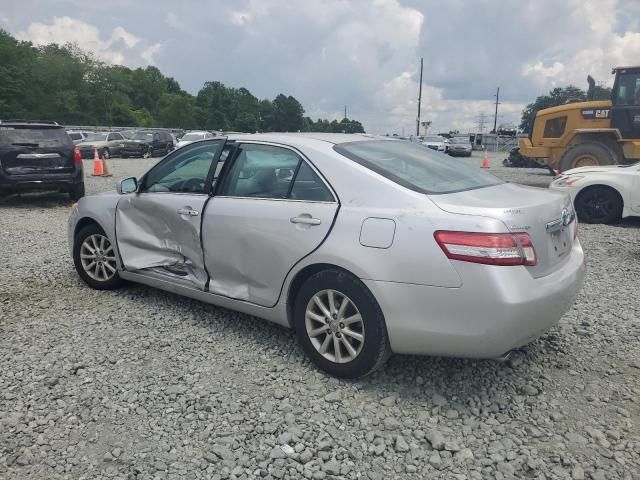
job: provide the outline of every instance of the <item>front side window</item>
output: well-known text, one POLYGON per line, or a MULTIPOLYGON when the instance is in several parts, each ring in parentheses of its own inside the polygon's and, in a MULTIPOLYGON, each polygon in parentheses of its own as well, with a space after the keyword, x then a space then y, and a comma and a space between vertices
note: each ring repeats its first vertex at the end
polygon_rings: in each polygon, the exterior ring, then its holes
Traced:
POLYGON ((340 144, 333 147, 335 151, 398 184, 415 191, 430 194, 443 194, 486 187, 500 184, 504 182, 488 172, 459 162, 452 162, 450 158, 439 154, 414 143, 394 140, 372 140, 340 144))
POLYGON ((208 142, 202 144, 190 145, 176 151, 172 156, 168 157, 148 172, 145 178, 142 190, 144 192, 196 193, 206 193, 206 182, 214 156, 220 146, 220 142, 208 142))

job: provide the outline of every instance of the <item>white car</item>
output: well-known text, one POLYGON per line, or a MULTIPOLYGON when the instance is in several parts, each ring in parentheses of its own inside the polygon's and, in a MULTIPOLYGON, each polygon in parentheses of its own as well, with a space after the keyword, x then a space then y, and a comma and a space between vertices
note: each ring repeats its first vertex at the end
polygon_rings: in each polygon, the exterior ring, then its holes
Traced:
POLYGON ((180 139, 176 144, 176 148, 179 148, 183 146, 198 140, 210 139, 216 137, 211 132, 205 131, 192 131, 187 133, 182 137, 180 139))
POLYGON ((445 137, 435 135, 433 136, 425 136, 423 141, 421 143, 425 146, 434 150, 441 152, 445 152, 448 150, 446 141, 445 137))
POLYGON ((596 166, 583 167, 567 170, 550 184, 550 189, 569 193, 574 203, 575 209, 580 220, 589 223, 613 223, 624 217, 633 216, 640 216, 640 162, 628 165, 596 166))

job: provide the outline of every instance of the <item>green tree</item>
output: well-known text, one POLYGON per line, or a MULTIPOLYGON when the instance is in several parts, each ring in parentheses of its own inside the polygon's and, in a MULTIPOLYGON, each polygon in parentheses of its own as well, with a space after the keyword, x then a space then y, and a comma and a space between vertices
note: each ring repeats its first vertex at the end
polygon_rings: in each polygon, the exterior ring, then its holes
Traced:
POLYGON ((163 127, 176 128, 193 129, 198 127, 198 122, 196 117, 195 100, 192 96, 170 93, 163 93, 158 102, 156 119, 159 125, 163 127))
POLYGON ((527 105, 522 112, 520 127, 524 132, 529 132, 535 113, 539 110, 564 104, 568 102, 577 101, 584 101, 586 98, 586 93, 577 87, 570 85, 566 87, 557 87, 550 91, 548 95, 539 96, 533 103, 527 105))
POLYGON ((294 97, 290 96, 287 97, 280 93, 273 101, 273 122, 272 129, 275 131, 285 131, 294 132, 303 129, 303 118, 304 110, 302 106, 294 97))

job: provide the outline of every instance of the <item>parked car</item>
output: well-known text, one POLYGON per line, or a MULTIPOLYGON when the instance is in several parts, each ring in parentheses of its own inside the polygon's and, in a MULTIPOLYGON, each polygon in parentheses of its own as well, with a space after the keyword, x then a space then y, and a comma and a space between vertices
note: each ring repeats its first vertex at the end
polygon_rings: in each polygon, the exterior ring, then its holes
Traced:
POLYGON ((452 156, 461 156, 470 157, 472 154, 472 146, 470 142, 469 137, 453 137, 451 140, 451 144, 448 153, 452 156))
POLYGON ((150 157, 166 155, 174 149, 174 142, 173 138, 169 132, 160 130, 144 130, 135 132, 131 139, 126 140, 123 145, 122 152, 122 157, 150 157))
POLYGON ((515 125, 511 124, 503 124, 499 125, 497 130, 497 134, 501 136, 516 136, 517 134, 517 128, 515 125))
POLYGON ((67 131, 68 134, 74 144, 77 144, 84 141, 86 137, 90 132, 76 131, 67 131))
POLYGON ((445 137, 433 135, 431 136, 425 136, 423 142, 422 140, 422 145, 434 150, 441 152, 446 152, 446 148, 445 137))
POLYGON ((614 223, 624 217, 633 216, 640 216, 640 161, 632 164, 621 165, 581 167, 565 171, 550 184, 550 189, 569 193, 574 203, 576 211, 580 220, 589 223, 614 223))
POLYGON ((193 142, 193 141, 214 138, 214 136, 211 132, 205 131, 190 131, 185 134, 181 137, 179 141, 176 145, 176 148, 179 148, 183 146, 193 142))
POLYGON ((305 352, 322 369, 339 377, 358 377, 377 369, 392 352, 481 358, 498 356, 529 342, 557 323, 580 289, 584 274, 584 260, 569 195, 507 183, 476 167, 451 162, 443 156, 414 143, 372 136, 316 133, 239 135, 198 141, 172 152, 139 179, 132 177, 119 181, 118 191, 82 199, 70 215, 68 234, 77 273, 90 287, 111 290, 127 279, 270 320, 295 330, 305 352))
POLYGON ((72 200, 77 200, 85 194, 82 161, 79 151, 63 127, 54 122, 21 121, 0 121, 0 193, 8 193, 39 190, 56 190, 69 193, 72 200))
POLYGON ((97 149, 100 156, 108 158, 112 156, 116 156, 120 154, 124 140, 125 140, 121 133, 117 132, 98 132, 94 133, 89 133, 82 142, 77 144, 83 159, 89 159, 94 158, 95 153, 95 149, 97 149))

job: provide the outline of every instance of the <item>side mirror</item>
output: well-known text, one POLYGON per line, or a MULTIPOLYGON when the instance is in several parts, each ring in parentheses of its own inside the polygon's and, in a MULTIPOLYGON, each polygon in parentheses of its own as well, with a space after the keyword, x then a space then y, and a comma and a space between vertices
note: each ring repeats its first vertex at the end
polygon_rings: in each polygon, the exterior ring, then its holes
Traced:
POLYGON ((117 192, 120 194, 127 194, 136 192, 138 188, 138 180, 134 177, 130 177, 121 180, 117 182, 117 192))

